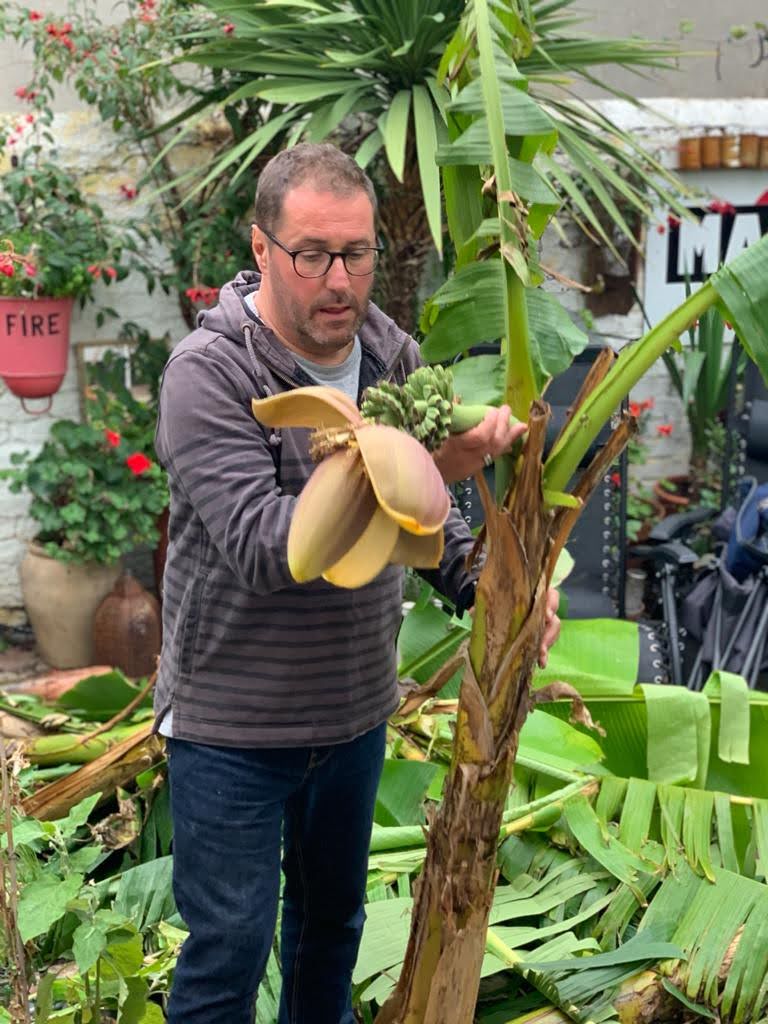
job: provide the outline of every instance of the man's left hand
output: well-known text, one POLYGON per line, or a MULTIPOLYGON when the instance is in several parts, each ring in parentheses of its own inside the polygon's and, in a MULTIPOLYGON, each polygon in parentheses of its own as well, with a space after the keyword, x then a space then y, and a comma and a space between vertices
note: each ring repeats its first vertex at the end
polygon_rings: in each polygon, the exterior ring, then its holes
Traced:
POLYGON ((542 669, 547 666, 549 650, 559 637, 561 625, 561 621, 557 615, 560 597, 558 590, 550 587, 547 597, 547 606, 545 615, 546 625, 539 656, 539 664, 542 669))
POLYGON ((517 423, 510 426, 511 409, 506 404, 496 409, 492 409, 478 425, 463 433, 451 435, 434 455, 434 460, 446 484, 450 484, 479 472, 483 469, 485 456, 493 458, 510 450, 512 446, 527 430, 527 423, 517 423))

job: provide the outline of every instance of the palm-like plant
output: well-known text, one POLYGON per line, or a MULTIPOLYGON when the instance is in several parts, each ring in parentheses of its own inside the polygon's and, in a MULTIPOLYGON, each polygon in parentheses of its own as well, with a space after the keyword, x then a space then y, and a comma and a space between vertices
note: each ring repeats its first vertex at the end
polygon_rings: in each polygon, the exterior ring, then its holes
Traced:
MULTIPOLYGON (((234 119, 246 99, 260 98, 270 109, 264 124, 247 135, 211 168, 200 188, 237 160, 241 175, 273 142, 320 141, 333 134, 364 166, 371 163, 384 188, 380 224, 387 251, 378 276, 382 304, 401 326, 412 328, 417 291, 430 249, 442 250, 441 182, 434 154, 448 138, 447 89, 438 82, 438 66, 447 42, 453 37, 465 6, 462 0, 309 0, 300 4, 287 0, 203 0, 206 6, 235 28, 230 34, 217 33, 180 57, 221 71, 229 95, 222 101, 222 82, 209 95, 210 104, 222 103, 234 119)), ((593 207, 595 199, 618 229, 632 237, 632 228, 613 197, 617 196, 640 214, 648 213, 647 190, 675 205, 666 188, 674 180, 637 143, 590 106, 575 102, 568 91, 573 80, 594 81, 594 68, 611 64, 634 68, 670 67, 677 51, 671 45, 640 39, 597 40, 573 33, 572 0, 526 0, 526 40, 518 55, 520 72, 528 77, 530 92, 545 113, 538 126, 550 142, 541 148, 540 160, 586 230, 610 246, 611 241, 593 207), (566 160, 555 159, 555 145, 566 160)), ((199 115, 207 103, 204 96, 189 113, 199 115)), ((448 208, 448 219, 462 216, 462 211, 448 208)))

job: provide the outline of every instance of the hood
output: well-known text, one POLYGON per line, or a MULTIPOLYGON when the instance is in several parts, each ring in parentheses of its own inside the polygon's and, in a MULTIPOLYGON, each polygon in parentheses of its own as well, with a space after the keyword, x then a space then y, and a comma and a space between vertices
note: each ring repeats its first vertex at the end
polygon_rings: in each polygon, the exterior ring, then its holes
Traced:
MULTIPOLYGON (((197 327, 226 337, 236 343, 244 345, 244 325, 253 329, 254 340, 262 356, 266 356, 273 365, 286 373, 291 373, 297 368, 290 352, 264 323, 254 318, 244 301, 246 296, 258 290, 261 278, 260 272, 253 270, 242 270, 236 277, 221 288, 217 305, 199 312, 197 327)), ((374 304, 370 303, 367 317, 359 332, 362 345, 374 353, 385 367, 391 367, 399 357, 410 337, 374 304)))

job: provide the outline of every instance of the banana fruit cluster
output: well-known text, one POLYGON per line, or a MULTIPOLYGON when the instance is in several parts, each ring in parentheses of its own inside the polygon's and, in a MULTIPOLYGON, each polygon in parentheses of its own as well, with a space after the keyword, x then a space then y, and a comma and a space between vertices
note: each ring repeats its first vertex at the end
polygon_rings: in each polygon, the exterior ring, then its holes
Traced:
POLYGON ((402 385, 384 382, 367 390, 360 408, 364 419, 405 430, 431 452, 437 450, 447 438, 450 431, 454 407, 454 392, 452 372, 440 365, 420 367, 410 374, 406 382, 402 385))

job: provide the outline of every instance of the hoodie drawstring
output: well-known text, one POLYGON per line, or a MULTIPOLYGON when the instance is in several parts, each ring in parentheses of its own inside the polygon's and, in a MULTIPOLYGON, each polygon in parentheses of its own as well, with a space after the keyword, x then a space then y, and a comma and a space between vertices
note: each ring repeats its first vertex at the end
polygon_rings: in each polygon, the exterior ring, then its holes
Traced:
MULTIPOLYGON (((256 379, 257 389, 260 390, 264 398, 270 397, 273 393, 266 381, 261 368, 256 358, 252 338, 254 328, 252 324, 247 322, 242 324, 242 329, 247 349, 256 379)), ((269 437, 269 444, 274 447, 279 447, 281 444, 281 434, 279 428, 273 430, 269 437)))

